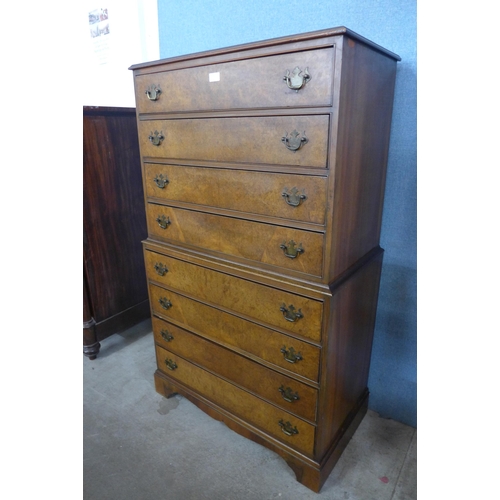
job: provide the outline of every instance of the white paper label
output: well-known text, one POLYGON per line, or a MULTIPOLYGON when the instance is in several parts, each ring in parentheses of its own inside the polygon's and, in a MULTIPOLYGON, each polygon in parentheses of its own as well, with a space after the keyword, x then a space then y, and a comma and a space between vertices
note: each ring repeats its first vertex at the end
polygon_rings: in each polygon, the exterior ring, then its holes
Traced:
POLYGON ((209 73, 209 82, 216 82, 220 81, 220 72, 212 72, 214 73, 209 73))

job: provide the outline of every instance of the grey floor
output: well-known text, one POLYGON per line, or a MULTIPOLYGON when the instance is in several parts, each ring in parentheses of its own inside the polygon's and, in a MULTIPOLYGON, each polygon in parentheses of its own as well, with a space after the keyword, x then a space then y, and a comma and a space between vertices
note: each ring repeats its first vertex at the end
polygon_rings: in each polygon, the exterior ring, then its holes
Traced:
POLYGON ((145 322, 101 342, 101 352, 96 360, 83 359, 84 457, 84 500, 154 500, 158 499, 201 500, 269 500, 273 499, 294 500, 324 499, 337 500, 408 500, 417 498, 416 462, 417 434, 416 429, 391 420, 380 418, 375 412, 369 411, 319 494, 314 493, 297 482, 293 473, 284 460, 273 452, 234 433, 223 424, 211 418, 181 396, 166 399, 155 392, 153 378, 155 363, 151 322, 145 322))

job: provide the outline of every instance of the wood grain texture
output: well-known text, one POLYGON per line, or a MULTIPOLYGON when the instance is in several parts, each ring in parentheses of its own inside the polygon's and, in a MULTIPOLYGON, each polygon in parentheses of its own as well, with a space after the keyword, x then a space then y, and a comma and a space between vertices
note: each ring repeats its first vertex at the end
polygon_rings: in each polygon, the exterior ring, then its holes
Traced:
POLYGON ((136 100, 139 113, 177 112, 182 111, 279 107, 322 106, 331 105, 333 53, 331 48, 326 48, 301 52, 191 68, 139 76, 135 78, 136 100), (297 65, 304 71, 307 67, 312 77, 300 93, 288 88, 283 78, 288 70, 292 72, 297 65), (162 92, 156 101, 150 101, 145 92, 151 84, 161 88, 162 92), (210 73, 219 73, 217 81, 210 81, 210 73))
POLYGON ((293 335, 299 335, 317 341, 321 340, 322 316, 322 301, 318 301, 242 279, 199 266, 194 266, 183 261, 147 251, 145 255, 147 277, 176 291, 188 294, 194 298, 216 306, 224 308, 267 325, 276 327, 293 335), (286 320, 283 313, 280 309, 283 303, 287 306, 293 305, 296 311, 301 310, 303 317, 294 322, 286 320), (158 275, 154 268, 157 262, 167 267, 168 272, 162 276, 158 275))
POLYGON ((240 162, 258 164, 276 164, 281 165, 326 168, 328 139, 328 115, 298 115, 294 116, 273 116, 191 119, 153 120, 139 121, 138 125, 141 154, 146 157, 182 160, 201 160, 217 162, 240 162), (294 130, 307 137, 308 142, 297 151, 289 151, 282 142, 282 138, 293 133, 294 130), (161 132, 165 138, 159 146, 154 146, 148 138, 156 131, 161 132))
POLYGON ((117 108, 83 107, 83 190, 84 270, 92 315, 96 322, 96 335, 101 340, 117 330, 131 325, 146 318, 148 313, 147 301, 148 297, 142 250, 140 241, 147 235, 136 119, 135 108, 117 108))
POLYGON ((184 329, 177 327, 158 318, 153 318, 153 329, 156 343, 166 349, 252 393, 283 409, 288 412, 314 423, 316 419, 316 410, 318 393, 316 389, 268 368, 228 349, 221 348, 217 345, 184 329), (280 393, 280 387, 283 391, 288 390, 289 394, 280 393), (295 395, 297 399, 290 397, 295 395))
POLYGON ((195 205, 228 209, 240 212, 242 217, 248 217, 248 214, 259 214, 282 218, 288 220, 309 222, 321 225, 325 222, 325 208, 327 192, 327 178, 299 175, 198 167, 155 164, 144 164, 144 179, 147 197, 166 202, 183 202, 195 205), (293 188, 306 197, 297 207, 287 203, 282 193, 290 193, 293 188), (155 180, 161 185, 161 178, 169 180, 163 187, 159 187, 155 180))
POLYGON ((172 291, 150 285, 151 293, 151 302, 154 314, 166 319, 171 323, 193 332, 208 339, 249 357, 290 376, 297 375, 311 381, 318 381, 320 349, 307 343, 228 313, 172 291), (292 347, 296 353, 301 353, 302 360, 293 363, 287 362, 281 350, 284 346, 288 350, 292 347), (158 302, 160 297, 166 297, 172 302, 173 307, 167 310, 163 309, 158 302))
POLYGON ((383 250, 379 249, 371 259, 334 290, 331 302, 331 313, 328 327, 329 331, 322 352, 322 363, 321 385, 331 387, 330 391, 322 395, 319 413, 329 422, 319 430, 317 438, 317 452, 320 457, 325 453, 353 409, 367 391, 367 385, 377 305, 383 250))
POLYGON ((340 82, 338 134, 335 164, 335 186, 331 236, 332 242, 331 262, 329 275, 331 281, 373 248, 379 245, 391 121, 396 67, 396 61, 382 55, 370 48, 350 40, 345 40, 342 49, 342 73, 340 82))
POLYGON ((279 440, 290 444, 311 457, 313 453, 315 428, 316 427, 274 406, 220 378, 202 369, 169 351, 157 346, 156 350, 158 367, 167 377, 181 382, 198 392, 203 393, 204 397, 237 415, 243 417, 251 423, 269 433, 279 440), (279 424, 280 420, 290 423, 299 433, 289 436, 282 432, 279 424), (173 361, 177 366, 174 370, 169 370, 164 362, 168 359, 173 361))
POLYGON ((323 273, 323 252, 324 234, 234 218, 149 203, 147 207, 148 234, 154 239, 210 250, 295 271, 320 277, 323 273), (289 245, 294 241, 295 247, 303 249, 303 253, 298 254, 295 258, 287 257, 281 245, 289 245), (156 220, 163 217, 171 222, 165 229, 156 220))

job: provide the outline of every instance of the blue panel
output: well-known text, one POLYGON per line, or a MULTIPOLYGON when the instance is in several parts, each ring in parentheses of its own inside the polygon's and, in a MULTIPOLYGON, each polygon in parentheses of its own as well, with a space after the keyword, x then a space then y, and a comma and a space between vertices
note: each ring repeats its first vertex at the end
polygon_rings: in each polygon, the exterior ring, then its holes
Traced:
POLYGON ((416 0, 336 0, 308 2, 301 0, 254 0, 250 2, 223 0, 158 0, 160 52, 162 58, 169 57, 321 29, 344 26, 396 53, 403 58, 398 67, 381 242, 385 252, 373 353, 369 381, 371 408, 386 417, 416 426, 416 170, 416 0))

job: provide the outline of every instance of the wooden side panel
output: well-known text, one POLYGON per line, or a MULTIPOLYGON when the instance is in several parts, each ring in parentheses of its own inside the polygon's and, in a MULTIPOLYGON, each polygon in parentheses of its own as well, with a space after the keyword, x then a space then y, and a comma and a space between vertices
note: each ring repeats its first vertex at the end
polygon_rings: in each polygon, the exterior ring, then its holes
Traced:
POLYGON ((336 153, 334 206, 333 211, 332 258, 329 276, 332 280, 368 252, 379 244, 393 101, 396 69, 396 61, 386 57, 365 45, 349 39, 343 41, 337 146, 336 153))
POLYGON ((136 120, 135 109, 130 108, 108 111, 92 108, 86 113, 84 107, 83 132, 83 191, 84 263, 88 280, 88 290, 91 300, 94 319, 98 323, 147 300, 148 296, 141 242, 147 235, 136 120))
POLYGON ((319 428, 316 452, 316 456, 321 459, 335 439, 338 432, 342 432, 342 426, 350 414, 357 406, 366 393, 378 296, 383 251, 381 249, 375 256, 346 281, 333 291, 331 302, 331 316, 328 336, 323 350, 319 414, 319 428))

